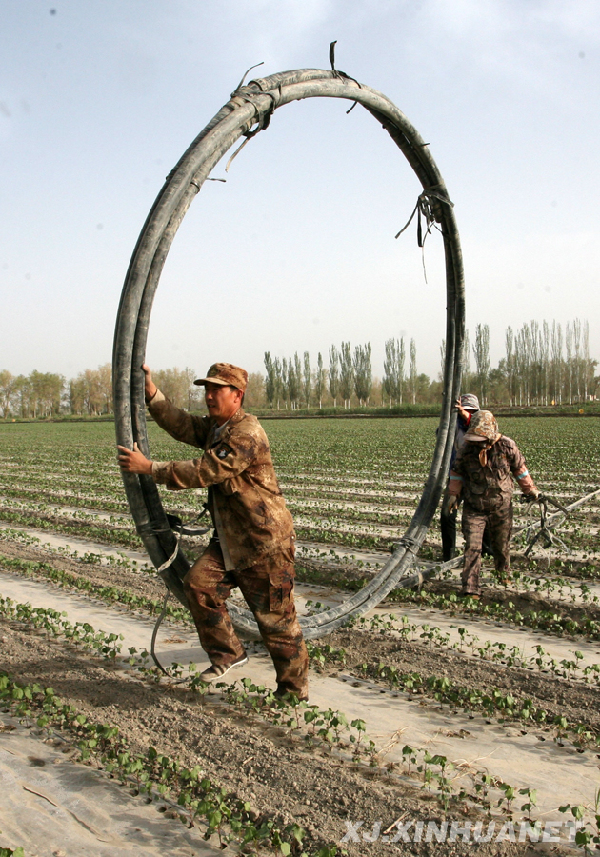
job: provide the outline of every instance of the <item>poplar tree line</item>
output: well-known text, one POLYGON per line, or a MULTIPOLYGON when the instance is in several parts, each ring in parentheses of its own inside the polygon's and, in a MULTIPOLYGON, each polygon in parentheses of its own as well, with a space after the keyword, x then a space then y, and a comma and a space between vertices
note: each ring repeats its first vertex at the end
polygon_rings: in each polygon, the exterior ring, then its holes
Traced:
MULTIPOLYGON (((560 322, 531 321, 515 331, 510 326, 505 333, 506 354, 495 369, 490 366, 490 327, 486 324, 475 325, 473 344, 466 330, 463 354, 462 390, 477 394, 482 405, 500 404, 518 406, 546 405, 583 402, 598 396, 600 380, 594 373, 599 362, 589 356, 589 322, 576 319, 566 324, 564 338, 560 322)), ((309 352, 305 351, 303 362, 296 353, 290 359, 274 357, 265 351, 265 397, 268 408, 322 407, 324 391, 328 392, 334 408, 339 404, 348 409, 354 395, 356 404, 362 406, 370 404, 373 391, 370 343, 352 348, 350 342, 342 342, 339 349, 333 344, 329 350, 329 365, 325 369, 322 354, 318 354, 316 371, 312 372, 309 352)), ((404 337, 386 340, 381 387, 381 404, 391 407, 405 403, 432 402, 441 391, 446 352, 445 340, 440 347, 441 366, 437 381, 417 372, 416 342, 411 338, 407 346, 404 337)))
POLYGON ((312 372, 309 352, 305 350, 302 362, 297 351, 292 358, 273 358, 268 350, 264 355, 264 363, 266 371, 265 386, 265 395, 269 407, 278 409, 288 407, 293 410, 302 407, 311 407, 313 400, 321 408, 326 387, 336 408, 339 396, 347 410, 350 406, 352 395, 356 395, 360 406, 368 405, 372 387, 371 352, 371 343, 357 346, 352 351, 350 342, 342 342, 339 350, 332 344, 329 353, 329 369, 325 370, 322 354, 318 353, 315 373, 312 372))
POLYGON ((595 373, 599 362, 591 358, 589 344, 589 322, 577 319, 567 322, 564 333, 560 322, 526 322, 516 331, 509 327, 505 334, 505 357, 501 359, 496 369, 490 369, 489 348, 489 325, 478 325, 475 334, 475 343, 471 350, 466 339, 463 363, 463 389, 470 388, 479 395, 484 404, 489 401, 517 406, 574 404, 584 402, 598 395, 599 379, 595 373), (471 372, 470 351, 472 351, 475 363, 475 371, 471 372))
POLYGON ((95 416, 112 413, 112 389, 110 364, 106 364, 94 370, 85 370, 69 381, 62 375, 54 373, 44 373, 34 370, 28 375, 15 376, 7 370, 0 371, 0 415, 6 420, 10 415, 27 419, 46 418, 67 412, 77 415, 90 415, 95 416))
POLYGON ((598 362, 590 358, 589 341, 589 322, 576 319, 566 325, 564 336, 560 323, 543 321, 541 325, 534 320, 514 332, 510 326, 506 332, 506 356, 503 367, 506 377, 510 404, 516 405, 576 403, 586 401, 596 393, 597 383, 595 372, 598 362))
MULTIPOLYGON (((339 348, 333 344, 329 350, 328 365, 325 369, 322 353, 318 352, 316 372, 311 373, 310 353, 305 351, 302 363, 297 352, 290 358, 272 357, 270 352, 265 352, 264 359, 266 372, 265 383, 265 395, 267 407, 276 408, 322 407, 324 392, 328 393, 334 408, 338 408, 338 403, 346 409, 350 408, 353 400, 360 407, 369 405, 375 387, 372 370, 371 343, 352 347, 350 342, 342 342, 339 348)), ((412 338, 409 344, 409 364, 405 372, 406 349, 404 338, 388 340, 385 344, 384 376, 380 388, 377 381, 376 390, 381 392, 382 402, 390 407, 409 401, 413 404, 430 398, 429 394, 437 395, 437 389, 432 391, 429 377, 417 372, 416 345, 412 338)))
MULTIPOLYGON (((386 340, 382 382, 372 377, 371 343, 352 347, 349 341, 329 347, 327 367, 320 351, 313 366, 308 350, 288 358, 273 357, 268 350, 264 355, 266 375, 251 372, 245 399, 247 406, 292 409, 329 406, 393 406, 405 403, 436 404, 441 394, 446 348, 444 340, 440 347, 441 366, 437 380, 418 372, 415 340, 402 337, 386 340)), ((472 346, 467 330, 463 353, 462 391, 478 394, 482 406, 506 405, 522 407, 581 403, 600 396, 600 379, 596 374, 598 361, 590 357, 589 322, 576 319, 563 326, 555 321, 531 321, 514 330, 510 326, 505 333, 505 355, 493 369, 490 363, 490 327, 484 324, 476 325, 472 346)), ((0 417, 47 418, 63 413, 96 416, 112 413, 111 366, 106 364, 94 370, 85 370, 69 381, 59 374, 34 371, 27 375, 14 376, 7 370, 0 371, 0 417)), ((196 372, 174 368, 152 372, 155 382, 177 407, 193 409, 203 404, 203 390, 192 385, 196 372)))

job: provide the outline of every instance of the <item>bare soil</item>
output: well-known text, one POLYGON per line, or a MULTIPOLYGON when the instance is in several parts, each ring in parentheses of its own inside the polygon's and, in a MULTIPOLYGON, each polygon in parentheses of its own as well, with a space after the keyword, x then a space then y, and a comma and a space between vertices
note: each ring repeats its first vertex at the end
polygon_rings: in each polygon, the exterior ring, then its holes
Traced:
MULTIPOLYGON (((61 643, 0 620, 0 638, 2 642, 2 667, 25 684, 37 682, 53 689, 61 700, 72 705, 93 721, 119 727, 135 753, 145 753, 150 746, 190 767, 199 764, 210 779, 252 804, 256 818, 274 818, 285 824, 295 822, 308 830, 304 845, 310 853, 325 844, 339 842, 346 830, 345 820, 363 819, 365 831, 380 820, 386 827, 406 813, 415 821, 442 820, 445 816, 436 800, 416 788, 408 787, 384 769, 358 768, 325 751, 306 747, 301 738, 284 729, 268 725, 246 712, 240 713, 179 688, 132 682, 124 673, 73 650, 61 643)), ((450 855, 473 854, 473 845, 459 842, 395 846, 389 843, 345 843, 349 855, 404 853, 450 855)), ((478 855, 529 854, 531 847, 502 842, 477 847, 478 855)), ((486 818, 464 804, 460 810, 466 819, 486 818)), ((460 808, 455 807, 449 811, 455 819, 460 808)))
MULTIPOLYGON (((188 766, 200 765, 210 779, 252 804, 257 818, 277 818, 282 824, 299 823, 307 830, 306 851, 314 854, 319 846, 338 842, 346 831, 345 821, 363 819, 365 830, 380 820, 386 828, 402 816, 425 821, 461 817, 485 821, 485 816, 470 802, 455 803, 445 814, 437 799, 386 769, 354 764, 325 748, 309 747, 300 734, 264 722, 260 716, 232 709, 213 693, 203 698, 181 687, 134 681, 126 673, 33 630, 0 619, 1 667, 24 684, 36 682, 53 688, 60 699, 71 704, 96 722, 118 726, 136 753, 145 753, 150 746, 188 766)), ((570 720, 599 730, 598 690, 530 671, 477 660, 459 652, 431 650, 419 644, 395 640, 370 632, 344 629, 321 641, 346 650, 345 673, 364 662, 375 666, 382 661, 402 671, 448 677, 456 684, 489 692, 498 687, 553 713, 562 713, 570 720)), ((1 541, 0 554, 41 562, 93 579, 98 585, 117 586, 154 599, 164 596, 163 582, 143 572, 133 573, 109 566, 87 565, 57 554, 1 541)), ((506 842, 475 845, 459 842, 400 844, 381 843, 343 843, 350 857, 413 853, 446 857, 465 854, 493 855, 534 853, 530 845, 506 842)), ((334 674, 337 668, 326 666, 326 671, 334 674)))

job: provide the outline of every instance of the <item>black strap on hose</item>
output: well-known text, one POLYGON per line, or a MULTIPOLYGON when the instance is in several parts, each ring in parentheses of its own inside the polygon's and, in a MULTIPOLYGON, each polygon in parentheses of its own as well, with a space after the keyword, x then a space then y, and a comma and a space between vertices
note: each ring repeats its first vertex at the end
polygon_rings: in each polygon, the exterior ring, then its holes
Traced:
POLYGON ((330 50, 329 55, 331 71, 335 77, 343 81, 344 79, 353 81, 360 88, 362 88, 360 83, 354 78, 349 75, 345 72, 335 68, 335 45, 337 44, 337 40, 330 42, 330 50))
POLYGON ((157 569, 157 573, 161 573, 170 567, 174 561, 179 551, 179 543, 182 535, 189 535, 193 536, 205 534, 210 528, 192 528, 188 526, 202 519, 208 512, 208 504, 204 502, 202 511, 196 516, 185 524, 179 516, 167 514, 167 518, 171 529, 176 535, 175 544, 174 548, 169 558, 161 565, 157 569))
POLYGON ((393 548, 394 551, 400 547, 401 547, 411 552, 416 556, 416 554, 420 546, 415 540, 409 536, 406 535, 400 538, 398 542, 394 543, 393 548))
POLYGON ((155 653, 155 643, 158 631, 167 611, 167 605, 170 595, 170 591, 167 589, 163 603, 162 610, 155 624, 151 637, 150 654, 157 668, 162 671, 163 674, 170 676, 169 672, 165 669, 159 661, 155 653))
POLYGON ((161 664, 156 655, 155 650, 155 644, 158 631, 167 611, 167 605, 171 592, 167 589, 161 612, 155 624, 151 637, 150 654, 155 665, 164 675, 171 679, 172 684, 180 684, 188 681, 190 677, 185 677, 177 680, 173 679, 171 673, 161 664))

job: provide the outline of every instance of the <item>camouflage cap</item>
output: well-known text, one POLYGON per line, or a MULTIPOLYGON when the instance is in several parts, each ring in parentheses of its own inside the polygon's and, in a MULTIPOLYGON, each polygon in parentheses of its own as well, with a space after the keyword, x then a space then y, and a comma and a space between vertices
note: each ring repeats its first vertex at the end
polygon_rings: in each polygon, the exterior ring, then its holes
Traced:
POLYGON ((487 442, 493 443, 501 437, 496 419, 490 411, 486 410, 481 410, 473 416, 468 430, 464 437, 465 441, 482 443, 487 442))
POLYGON ((473 394, 462 394, 460 397, 460 404, 463 409, 474 412, 479 410, 480 408, 479 402, 477 396, 473 394))
POLYGON ((200 386, 205 386, 207 382, 225 386, 231 386, 244 392, 248 383, 248 374, 246 370, 228 363, 214 363, 209 369, 206 378, 195 379, 194 384, 200 386))

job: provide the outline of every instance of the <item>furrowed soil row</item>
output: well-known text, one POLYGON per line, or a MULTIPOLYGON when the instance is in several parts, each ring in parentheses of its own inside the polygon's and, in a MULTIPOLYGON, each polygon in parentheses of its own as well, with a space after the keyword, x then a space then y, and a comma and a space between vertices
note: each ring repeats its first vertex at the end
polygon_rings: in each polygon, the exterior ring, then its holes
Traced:
MULTIPOLYGON (((379 841, 340 841, 350 819, 392 824, 407 806, 415 818, 460 818, 462 814, 565 819, 558 806, 580 804, 591 819, 598 779, 598 685, 600 669, 599 497, 561 523, 557 533, 569 548, 536 549, 529 560, 522 558, 523 545, 516 542, 511 585, 498 588, 487 563, 482 602, 469 609, 457 602, 458 573, 430 581, 420 593, 394 592, 381 607, 354 625, 311 645, 312 701, 320 711, 343 711, 347 722, 363 722, 374 747, 358 768, 346 760, 329 715, 319 714, 328 740, 311 742, 263 714, 260 688, 272 685, 271 666, 260 646, 254 646, 245 688, 238 683, 200 697, 172 684, 149 685, 113 666, 102 666, 52 640, 43 641, 24 625, 5 624, 11 660, 25 681, 54 676, 66 697, 109 720, 134 723, 135 742, 146 748, 158 723, 161 743, 190 764, 194 757, 222 782, 247 796, 257 813, 307 827, 311 854, 325 847, 357 854, 395 853, 399 846, 379 841), (505 800, 511 788, 537 791, 536 806, 521 810, 528 796, 505 800), (258 761, 274 751, 284 772, 258 761), (134 701, 139 693, 147 700, 146 717, 134 701), (218 731, 200 735, 195 721, 218 731), (59 665, 68 663, 68 680, 61 680, 59 665), (101 682, 94 702, 91 675, 101 682), (100 688, 114 691, 113 701, 100 688)), ((148 647, 151 618, 165 590, 146 562, 127 514, 109 425, 0 426, 6 476, 0 482, 0 566, 0 595, 45 602, 63 599, 69 620, 123 632, 123 651, 148 647), (50 551, 32 540, 34 530, 54 547, 50 551), (75 596, 57 587, 80 589, 75 596)), ((324 609, 370 578, 389 556, 389 549, 402 536, 426 478, 435 430, 435 420, 271 422, 267 427, 280 480, 296 522, 299 539, 297 565, 299 606, 302 612, 324 609)), ((597 420, 505 420, 501 426, 523 449, 537 486, 566 505, 594 489, 600 462, 597 420)), ((204 663, 194 630, 177 606, 157 648, 165 664, 204 663)), ((165 507, 190 519, 201 508, 204 492, 174 494, 161 490, 165 507)), ((160 460, 189 457, 189 451, 150 426, 152 454, 160 460)), ((442 551, 435 521, 422 551, 423 560, 438 560, 442 551)), ((435 844, 438 854, 462 853, 461 842, 435 844)), ((515 527, 529 523, 526 510, 516 503, 515 527)), ((184 542, 191 558, 201 550, 204 539, 184 542)), ((526 853, 527 844, 506 843, 507 853, 526 853)), ((429 844, 413 844, 413 853, 429 853, 429 844)), ((494 843, 489 855, 503 853, 504 845, 494 843)))

